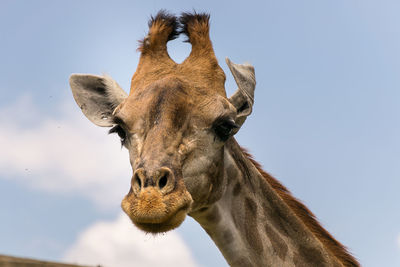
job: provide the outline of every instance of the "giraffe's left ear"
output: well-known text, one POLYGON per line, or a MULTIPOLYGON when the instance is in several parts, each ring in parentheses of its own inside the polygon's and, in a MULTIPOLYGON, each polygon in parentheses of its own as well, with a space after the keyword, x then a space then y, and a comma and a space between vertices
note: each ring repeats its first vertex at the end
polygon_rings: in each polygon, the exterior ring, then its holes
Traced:
POLYGON ((108 76, 101 76, 86 74, 72 74, 69 80, 70 86, 75 100, 85 116, 96 125, 104 127, 110 127, 114 124, 112 115, 116 107, 127 97, 127 93, 119 86, 115 80, 108 76))
POLYGON ((237 111, 237 115, 235 123, 239 126, 243 124, 247 117, 247 116, 251 114, 254 101, 254 93, 256 84, 254 66, 247 64, 236 64, 232 62, 226 57, 226 62, 238 86, 237 91, 228 99, 235 107, 237 111))

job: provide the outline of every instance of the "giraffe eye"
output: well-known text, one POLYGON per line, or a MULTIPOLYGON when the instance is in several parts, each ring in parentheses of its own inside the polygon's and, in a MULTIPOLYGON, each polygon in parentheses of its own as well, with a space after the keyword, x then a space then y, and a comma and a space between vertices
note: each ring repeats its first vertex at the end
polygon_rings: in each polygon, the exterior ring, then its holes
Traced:
POLYGON ((126 140, 126 133, 124 129, 119 125, 117 125, 115 126, 109 130, 109 134, 116 133, 117 133, 121 140, 121 143, 123 146, 126 140))
POLYGON ((234 129, 238 128, 239 126, 231 119, 223 119, 215 122, 213 129, 214 128, 215 133, 219 138, 220 140, 225 141, 232 135, 234 129))

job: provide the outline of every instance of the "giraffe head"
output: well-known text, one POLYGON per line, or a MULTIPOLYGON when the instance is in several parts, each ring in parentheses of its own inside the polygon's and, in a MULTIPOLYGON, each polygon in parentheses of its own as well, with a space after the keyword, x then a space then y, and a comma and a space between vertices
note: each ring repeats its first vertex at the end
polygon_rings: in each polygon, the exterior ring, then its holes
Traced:
POLYGON ((223 173, 224 143, 236 133, 252 110, 255 84, 254 69, 251 65, 237 65, 227 59, 227 63, 238 85, 238 89, 231 98, 226 97, 224 85, 226 76, 216 60, 209 36, 209 16, 205 14, 182 14, 179 19, 162 11, 149 21, 149 32, 139 47, 141 54, 137 70, 133 76, 128 96, 111 77, 79 74, 73 74, 70 78, 70 85, 75 99, 85 116, 96 125, 111 128, 110 133, 117 133, 121 139, 123 146, 128 149, 133 173, 130 182, 129 191, 122 201, 122 207, 134 224, 144 231, 156 233, 170 230, 180 225, 187 214, 213 203, 221 197, 226 186, 223 173), (177 37, 180 32, 186 34, 192 46, 191 54, 179 65, 168 56, 166 43, 177 37))

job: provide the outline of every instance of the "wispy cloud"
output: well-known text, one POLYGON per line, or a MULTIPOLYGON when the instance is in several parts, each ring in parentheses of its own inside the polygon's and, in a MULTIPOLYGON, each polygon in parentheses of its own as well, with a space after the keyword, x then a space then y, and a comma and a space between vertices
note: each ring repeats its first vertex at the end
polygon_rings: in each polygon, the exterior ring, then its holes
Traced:
POLYGON ((61 119, 50 115, 42 114, 28 98, 24 98, 19 101, 0 110, 0 145, 1 149, 0 156, 0 178, 16 179, 27 185, 38 189, 56 193, 68 193, 79 194, 90 199, 99 207, 103 207, 119 205, 119 203, 129 188, 131 171, 127 151, 120 148, 119 141, 116 136, 108 136, 105 130, 92 125, 79 111, 72 101, 61 105, 61 119))
POLYGON ((162 235, 156 236, 144 233, 133 226, 126 215, 122 214, 115 221, 107 222, 97 222, 81 233, 77 240, 66 253, 64 257, 65 261, 95 266, 98 265, 109 267, 124 267, 139 266, 144 267, 156 266, 173 267, 177 266, 194 267, 196 265, 188 249, 177 233, 173 231, 162 235))
MULTIPOLYGON (((80 112, 72 101, 61 104, 58 113, 61 117, 43 114, 32 102, 29 97, 23 97, 19 101, 1 109, 0 116, 0 179, 13 179, 35 189, 59 194, 80 195, 90 200, 100 208, 119 206, 120 201, 129 189, 131 170, 128 154, 125 149, 121 149, 118 137, 106 135, 107 131, 91 124, 80 112)), ((69 248, 65 255, 66 261, 92 265, 100 264, 107 267, 142 266, 196 266, 188 249, 176 231, 157 237, 146 235, 135 227, 125 215, 121 214, 115 221, 107 222, 98 222, 82 232, 77 239, 76 243, 69 248)))

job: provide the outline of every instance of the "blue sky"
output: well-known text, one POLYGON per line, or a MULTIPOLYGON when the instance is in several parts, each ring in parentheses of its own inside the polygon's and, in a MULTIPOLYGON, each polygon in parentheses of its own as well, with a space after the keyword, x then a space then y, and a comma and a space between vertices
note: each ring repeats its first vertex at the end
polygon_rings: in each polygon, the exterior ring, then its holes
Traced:
MULTIPOLYGON (((81 114, 73 100, 68 84, 70 73, 109 73, 126 91, 138 61, 137 41, 147 33, 147 18, 163 7, 177 14, 189 10, 208 11, 211 15, 211 36, 217 57, 228 77, 226 87, 229 95, 237 88, 224 62, 224 57, 230 57, 235 63, 249 62, 255 66, 257 81, 254 112, 236 137, 242 145, 248 148, 267 171, 274 175, 312 210, 328 230, 352 251, 365 267, 400 266, 400 104, 400 3, 396 1, 240 1, 15 1, 1 0, 0 9, 0 253, 45 259, 117 266, 134 263, 138 266, 160 265, 169 266, 227 266, 209 236, 190 218, 178 230, 155 239, 135 231, 121 214, 119 203, 129 186, 131 172, 126 151, 120 149, 117 137, 107 136, 106 129, 96 128, 81 114), (166 258, 148 252, 155 248, 166 258)), ((168 45, 171 56, 181 62, 191 50, 181 37, 168 45)))

